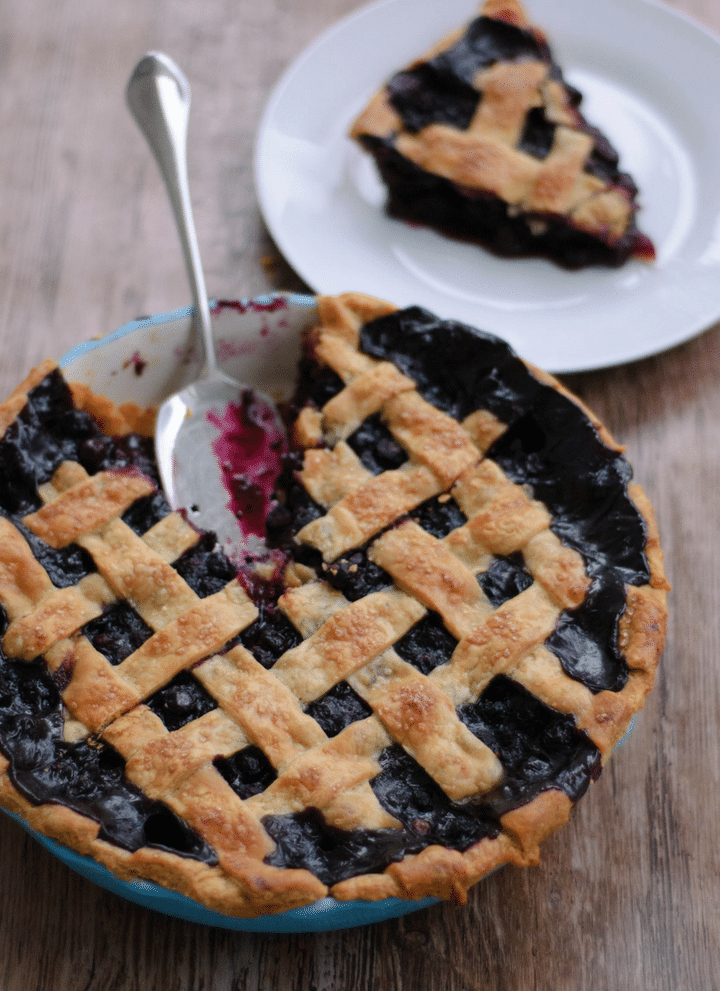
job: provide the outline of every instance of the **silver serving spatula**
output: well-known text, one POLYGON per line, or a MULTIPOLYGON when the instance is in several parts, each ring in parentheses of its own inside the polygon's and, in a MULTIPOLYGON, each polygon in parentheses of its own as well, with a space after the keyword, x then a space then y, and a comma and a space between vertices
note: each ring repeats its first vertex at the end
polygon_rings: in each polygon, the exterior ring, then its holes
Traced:
POLYGON ((151 52, 141 59, 129 79, 126 92, 128 107, 154 154, 168 193, 182 246, 193 297, 195 329, 204 346, 204 364, 198 379, 164 401, 158 412, 155 435, 156 454, 165 495, 173 509, 184 509, 189 520, 202 529, 215 530, 222 546, 235 558, 259 549, 259 534, 249 532, 232 491, 233 481, 239 480, 245 496, 253 491, 253 472, 267 475, 268 469, 258 451, 258 431, 265 432, 268 450, 277 458, 278 447, 286 442, 283 424, 270 398, 230 378, 218 366, 213 337, 211 319, 189 192, 186 151, 190 100, 190 85, 181 70, 163 53, 151 52), (226 457, 229 448, 219 436, 225 427, 234 436, 233 451, 242 453, 243 423, 254 437, 252 462, 233 471, 226 457))

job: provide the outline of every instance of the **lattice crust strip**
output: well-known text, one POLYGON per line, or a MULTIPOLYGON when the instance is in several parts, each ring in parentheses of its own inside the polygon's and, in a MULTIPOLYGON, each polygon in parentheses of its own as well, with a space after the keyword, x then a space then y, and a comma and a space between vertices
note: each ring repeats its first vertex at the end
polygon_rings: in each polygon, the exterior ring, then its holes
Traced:
MULTIPOLYGON (((89 477, 80 466, 66 461, 42 490, 43 507, 23 518, 24 526, 54 547, 76 543, 90 553, 98 570, 69 589, 56 589, 17 528, 0 516, 0 541, 8 548, 0 567, 0 595, 10 620, 2 642, 7 655, 30 661, 42 654, 63 683, 62 696, 74 734, 99 735, 125 758, 125 776, 148 796, 167 804, 217 852, 220 868, 207 868, 215 882, 220 869, 233 881, 233 911, 264 904, 312 901, 327 889, 307 871, 273 868, 261 862, 275 847, 261 820, 317 808, 332 827, 394 830, 401 826, 372 791, 383 751, 398 742, 454 803, 479 797, 502 784, 505 772, 499 757, 460 720, 457 707, 476 702, 495 675, 504 674, 560 713, 570 714, 606 758, 651 685, 664 615, 664 578, 656 549, 651 585, 631 589, 619 637, 631 673, 623 690, 594 693, 567 674, 545 643, 564 611, 580 606, 591 583, 581 555, 557 539, 549 510, 484 454, 507 427, 489 411, 478 410, 461 423, 427 403, 407 374, 358 351, 360 326, 369 318, 395 309, 359 295, 319 299, 321 329, 314 331, 314 354, 340 375, 344 386, 323 408, 300 416, 295 433, 323 444, 307 450, 299 478, 324 514, 298 531, 297 544, 319 551, 325 566, 356 548, 367 546, 367 560, 387 572, 391 585, 351 602, 323 579, 323 571, 283 593, 278 607, 302 639, 267 669, 236 639, 259 615, 238 579, 201 599, 171 565, 198 540, 198 533, 174 512, 140 536, 120 518, 131 503, 153 491, 146 480, 108 471, 89 477), (83 632, 84 625, 118 601, 128 602, 150 629, 150 637, 118 664, 111 664, 83 632), (146 701, 182 671, 190 671, 218 707, 171 732, 146 701), (396 652, 395 645, 431 611, 458 642, 450 658, 425 675, 396 652), (378 414, 408 458, 402 467, 374 475, 347 442, 365 418, 378 414), (240 799, 213 763, 251 745, 259 747, 277 774, 273 782, 250 798, 240 799), (306 709, 345 681, 373 712, 329 738, 306 709), (494 607, 479 581, 497 556, 522 555, 529 587, 494 607), (467 521, 438 538, 406 515, 434 497, 455 502, 467 521)), ((434 846, 379 873, 342 881, 331 890, 339 898, 427 895, 462 898, 469 884, 500 862, 531 863, 540 841, 566 818, 572 802, 556 789, 501 817, 499 837, 480 841, 464 853, 434 846)), ((139 852, 113 868, 130 873, 150 856, 139 852)), ((205 884, 203 871, 194 867, 193 893, 205 884)), ((648 546, 656 547, 654 523, 648 520, 648 546)))

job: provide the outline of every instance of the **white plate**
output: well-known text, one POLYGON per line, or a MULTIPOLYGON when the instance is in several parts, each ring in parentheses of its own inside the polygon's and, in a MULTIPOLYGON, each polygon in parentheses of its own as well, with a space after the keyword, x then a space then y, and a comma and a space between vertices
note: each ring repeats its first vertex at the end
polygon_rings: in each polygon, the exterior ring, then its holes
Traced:
POLYGON ((422 304, 444 318, 458 319, 505 337, 522 356, 553 372, 569 372, 614 365, 664 350, 704 330, 720 318, 720 132, 717 109, 720 104, 720 40, 688 18, 649 0, 526 0, 529 16, 548 31, 556 58, 570 83, 585 93, 584 112, 619 149, 622 167, 633 174, 641 190, 640 226, 655 242, 659 260, 651 266, 633 261, 621 269, 566 272, 543 260, 501 260, 482 250, 385 217, 384 194, 372 161, 346 137, 349 126, 370 95, 394 72, 475 13, 474 0, 383 0, 362 8, 325 33, 290 66, 273 91, 259 128, 255 165, 256 186, 265 221, 280 250, 304 280, 317 292, 364 291, 401 305, 422 304))

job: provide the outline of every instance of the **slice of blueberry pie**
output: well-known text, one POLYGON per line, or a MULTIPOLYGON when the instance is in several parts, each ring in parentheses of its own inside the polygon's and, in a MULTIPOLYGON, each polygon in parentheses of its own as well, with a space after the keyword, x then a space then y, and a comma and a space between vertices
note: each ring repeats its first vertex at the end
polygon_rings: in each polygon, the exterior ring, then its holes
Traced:
POLYGON ((586 120, 580 110, 581 94, 564 80, 543 32, 531 23, 518 0, 487 0, 479 16, 392 78, 370 101, 350 132, 374 158, 388 193, 386 208, 390 216, 428 226, 448 236, 479 244, 499 255, 509 257, 543 256, 571 270, 590 265, 620 266, 632 256, 646 261, 654 259, 654 245, 635 225, 637 187, 629 174, 620 171, 618 154, 606 137, 586 120))
POLYGON ((563 822, 600 770, 651 688, 664 637, 666 581, 653 513, 620 450, 602 425, 554 379, 525 364, 501 340, 415 307, 403 309, 357 294, 318 298, 318 321, 306 337, 295 396, 287 411, 291 440, 267 520, 268 555, 239 565, 167 505, 159 489, 146 418, 66 382, 52 362, 36 370, 0 408, 0 802, 44 833, 96 859, 121 876, 157 881, 228 915, 251 916, 308 904, 329 894, 340 900, 434 896, 464 901, 469 886, 500 864, 535 864, 540 842, 563 822))

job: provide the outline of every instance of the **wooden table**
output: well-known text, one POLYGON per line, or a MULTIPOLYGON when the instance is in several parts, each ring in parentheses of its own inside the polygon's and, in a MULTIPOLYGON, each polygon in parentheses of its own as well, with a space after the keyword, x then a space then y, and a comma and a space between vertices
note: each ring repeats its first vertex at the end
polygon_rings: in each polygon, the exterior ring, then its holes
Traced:
MULTIPOLYGON (((456 991, 460 989, 638 991, 711 991, 720 982, 720 856, 714 840, 720 818, 720 682, 717 654, 720 644, 720 326, 669 352, 617 369, 572 376, 569 381, 622 442, 656 508, 674 588, 669 636, 657 686, 631 738, 578 808, 569 826, 547 843, 539 869, 503 869, 475 888, 465 909, 445 905, 369 928, 318 935, 262 936, 202 928, 150 913, 95 887, 52 858, 14 822, 0 816, 0 987, 14 990, 213 989, 456 991)), ((358 6, 357 0, 124 0, 115 4, 78 0, 0 0, 0 391, 3 397, 33 364, 91 336, 107 333, 137 315, 173 309, 189 301, 184 269, 158 172, 122 103, 123 88, 133 63, 148 49, 163 49, 178 60, 193 83, 190 160, 196 214, 211 295, 248 296, 272 289, 307 289, 275 250, 258 211, 252 179, 252 145, 265 100, 284 67, 320 32, 358 6)), ((715 0, 673 0, 674 5, 720 33, 720 9, 715 0)))

